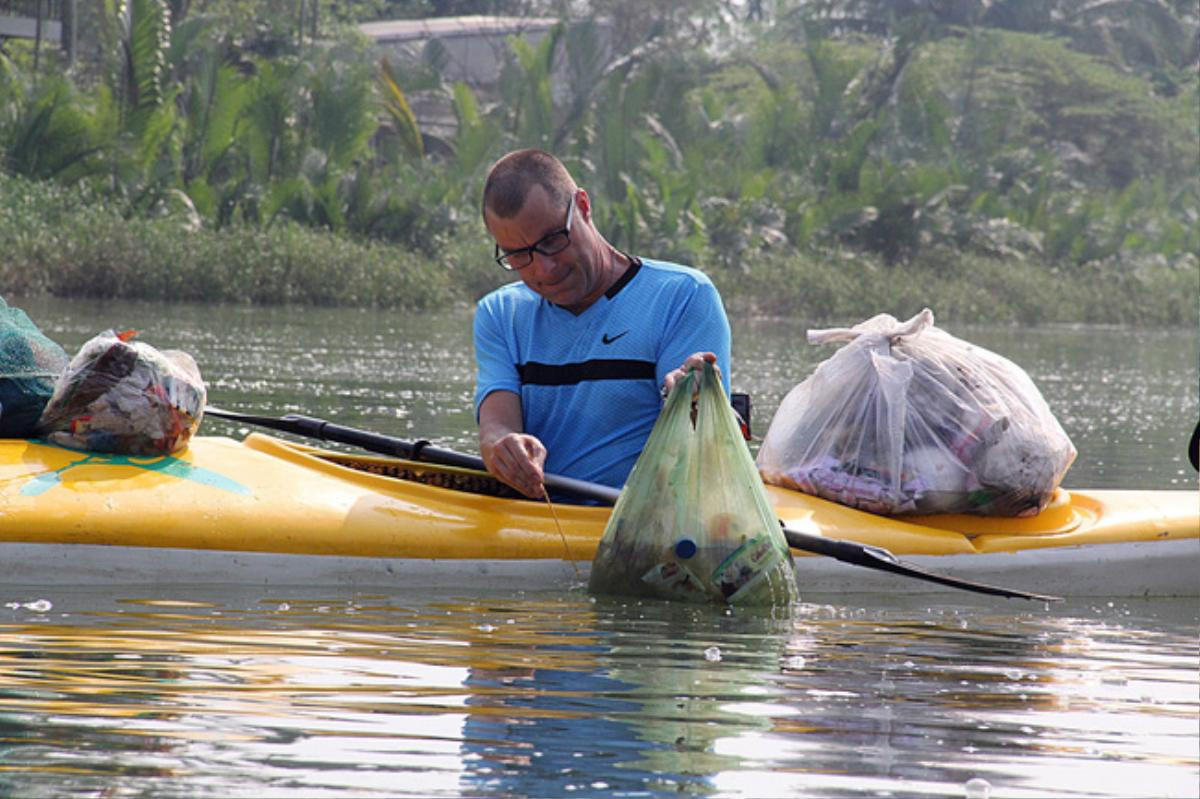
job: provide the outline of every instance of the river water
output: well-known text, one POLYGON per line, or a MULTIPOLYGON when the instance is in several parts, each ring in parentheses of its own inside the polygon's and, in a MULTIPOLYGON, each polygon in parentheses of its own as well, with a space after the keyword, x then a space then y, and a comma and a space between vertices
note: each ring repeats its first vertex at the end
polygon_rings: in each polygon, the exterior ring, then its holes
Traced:
MULTIPOLYGON (((497 594, 473 585, 446 592, 217 589, 194 587, 71 589, 0 585, 0 794, 24 797, 98 796, 279 797, 435 796, 1193 797, 1200 795, 1200 611, 1195 600, 1074 601, 1052 606, 948 594, 932 597, 858 596, 841 604, 802 603, 773 613, 591 598, 580 586, 566 591, 497 594)), ((147 343, 192 352, 206 377, 212 405, 268 414, 297 411, 468 451, 474 449, 469 314, 421 315, 318 309, 265 309, 12 299, 70 352, 105 327, 138 328, 147 343)), ((988 328, 948 324, 947 330, 1009 357, 1029 371, 1081 453, 1065 480, 1067 487, 1195 488, 1184 447, 1199 414, 1200 344, 1195 331, 1143 331, 1124 328, 988 328)), ((752 393, 759 436, 785 393, 829 353, 804 344, 805 323, 791 320, 734 320, 734 388, 752 393)), ((209 419, 203 433, 240 436, 245 430, 209 419)))

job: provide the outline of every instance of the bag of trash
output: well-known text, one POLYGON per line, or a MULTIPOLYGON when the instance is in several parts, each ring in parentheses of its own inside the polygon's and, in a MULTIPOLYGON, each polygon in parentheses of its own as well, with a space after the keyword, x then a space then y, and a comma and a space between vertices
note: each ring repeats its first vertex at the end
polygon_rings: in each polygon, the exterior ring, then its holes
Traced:
POLYGON ((588 589, 593 592, 744 605, 787 604, 796 598, 796 585, 791 553, 712 364, 706 364, 701 372, 694 370, 675 385, 616 504, 594 558, 588 589))
POLYGON ((199 427, 206 401, 206 388, 193 358, 183 351, 160 351, 147 344, 132 341, 137 331, 116 332, 108 330, 85 343, 56 384, 54 393, 44 410, 38 428, 40 433, 54 443, 75 449, 131 455, 161 456, 182 450, 199 427))
POLYGON ((966 513, 1001 516, 1035 515, 1047 504, 1077 454, 1075 448, 1029 376, 1012 361, 953 336, 934 326, 933 313, 928 308, 905 323, 883 313, 851 328, 809 331, 808 342, 845 344, 785 397, 773 418, 756 460, 764 480, 878 514, 966 513))
POLYGON ((25 438, 33 434, 40 415, 52 395, 56 378, 67 368, 68 356, 62 347, 45 336, 22 310, 10 306, 0 297, 0 438, 25 438))

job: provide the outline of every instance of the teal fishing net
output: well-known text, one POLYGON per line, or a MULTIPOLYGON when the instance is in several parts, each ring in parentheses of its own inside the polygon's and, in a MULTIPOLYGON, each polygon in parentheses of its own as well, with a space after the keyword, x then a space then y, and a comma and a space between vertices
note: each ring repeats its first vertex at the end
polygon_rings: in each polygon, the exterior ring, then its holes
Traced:
POLYGON ((22 438, 32 435, 37 422, 54 389, 55 380, 68 365, 68 356, 62 348, 43 334, 24 311, 10 306, 0 297, 0 438, 22 438))

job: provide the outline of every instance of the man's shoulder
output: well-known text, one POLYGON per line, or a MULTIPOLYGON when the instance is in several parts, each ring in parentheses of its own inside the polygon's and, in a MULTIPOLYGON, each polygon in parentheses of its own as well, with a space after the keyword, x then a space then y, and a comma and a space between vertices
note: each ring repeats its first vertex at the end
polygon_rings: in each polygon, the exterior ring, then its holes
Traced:
POLYGON ((705 273, 694 267, 673 262, 641 257, 642 270, 655 281, 662 283, 693 286, 700 285, 709 286, 713 285, 711 280, 705 273))
POLYGON ((477 307, 481 309, 498 310, 505 308, 512 308, 528 304, 536 304, 542 299, 522 281, 515 281, 494 289, 482 297, 477 303, 477 307))

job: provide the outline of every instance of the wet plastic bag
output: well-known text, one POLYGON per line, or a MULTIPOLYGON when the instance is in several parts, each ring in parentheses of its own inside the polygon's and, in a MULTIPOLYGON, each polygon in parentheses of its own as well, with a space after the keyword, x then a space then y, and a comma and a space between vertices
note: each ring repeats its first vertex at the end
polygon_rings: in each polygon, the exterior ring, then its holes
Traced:
POLYGON ((0 297, 0 438, 24 438, 33 434, 40 415, 52 395, 55 381, 67 366, 68 356, 62 348, 43 334, 22 310, 10 306, 0 297))
POLYGON ((134 330, 119 334, 109 330, 93 338, 82 347, 56 385, 39 423, 40 433, 57 444, 81 450, 147 456, 162 456, 182 450, 200 425, 207 392, 193 357, 182 351, 160 351, 147 344, 133 341, 134 330))
POLYGON ((786 604, 796 598, 796 585, 791 553, 712 364, 706 364, 702 372, 694 371, 676 384, 660 415, 609 520, 592 565, 589 590, 593 592, 744 605, 786 604))
POLYGON ((1075 448, 1027 373, 1007 359, 957 338, 934 326, 933 314, 927 308, 905 324, 884 313, 848 329, 809 331, 808 342, 845 344, 786 396, 773 418, 756 460, 765 482, 795 489, 879 514, 946 513, 1012 516, 1034 515, 1046 505, 1076 456, 1075 448))

